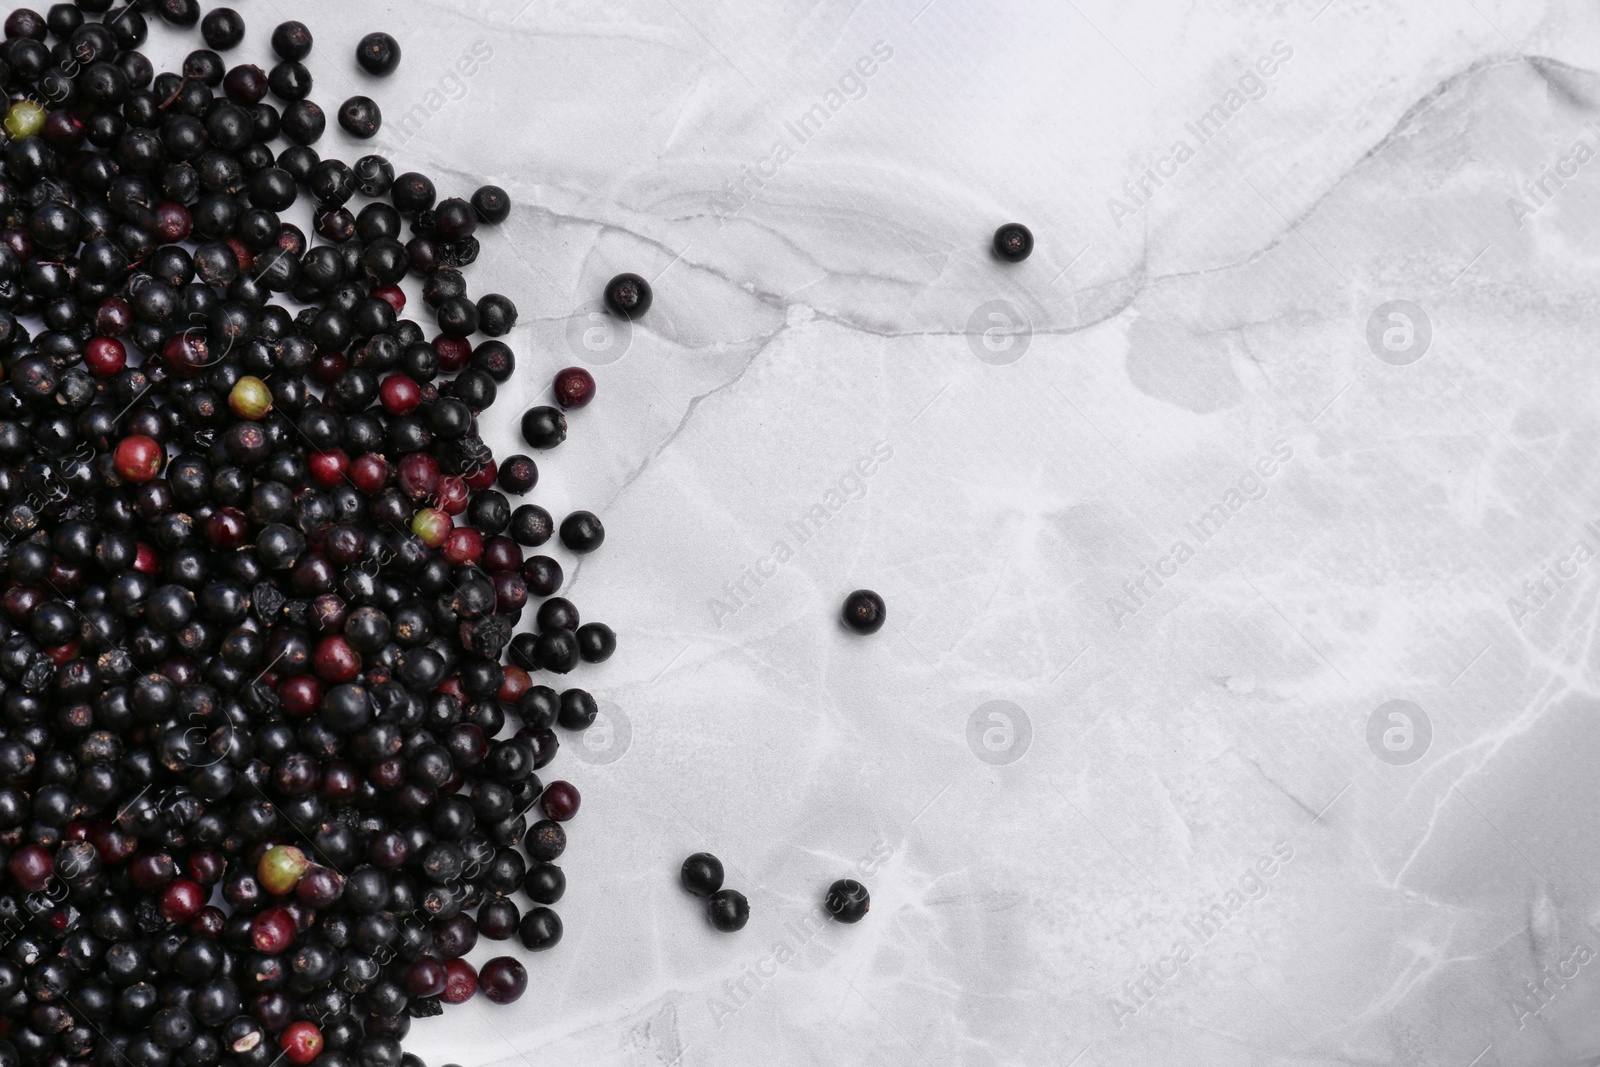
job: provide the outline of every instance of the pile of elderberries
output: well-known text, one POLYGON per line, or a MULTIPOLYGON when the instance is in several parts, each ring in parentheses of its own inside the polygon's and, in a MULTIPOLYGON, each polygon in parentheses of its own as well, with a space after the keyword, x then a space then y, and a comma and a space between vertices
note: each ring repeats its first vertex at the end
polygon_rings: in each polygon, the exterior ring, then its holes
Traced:
MULTIPOLYGON (((478 994, 507 1003, 526 990, 527 970, 509 955, 475 969, 464 958, 481 937, 545 949, 559 941, 564 826, 580 805, 576 788, 537 777, 557 752, 556 726, 580 731, 597 716, 591 695, 535 682, 610 656, 616 637, 556 594, 564 578, 554 558, 523 554, 557 536, 573 552, 597 549, 604 532, 596 516, 511 504, 539 478, 529 456, 494 459, 478 423, 516 367, 506 336, 517 311, 504 295, 470 296, 462 271, 478 257, 477 229, 509 216, 503 189, 438 200, 433 182, 371 154, 350 165, 314 150, 326 126, 303 61, 314 45, 306 25, 286 22, 272 33, 272 70, 221 58, 246 35, 240 15, 187 0, 80 0, 5 18, 0 78, 6 97, 0 200, 0 948, 0 1067, 266 1067, 277 1060, 334 1067, 420 1067, 399 1045, 412 1023, 478 994), (205 35, 178 72, 158 73, 143 53, 148 13, 205 35), (420 278, 421 314, 407 318, 406 277, 420 278), (310 237, 283 217, 296 204, 314 220, 310 237), (532 600, 535 632, 513 633, 532 600)), ((522 422, 530 446, 550 448, 566 437, 565 411, 589 403, 594 379, 571 367, 556 377, 557 407, 535 407, 522 422)), ((356 49, 370 75, 393 69, 399 46, 380 33, 356 49)), ((380 121, 370 100, 353 110, 358 130, 380 121)))

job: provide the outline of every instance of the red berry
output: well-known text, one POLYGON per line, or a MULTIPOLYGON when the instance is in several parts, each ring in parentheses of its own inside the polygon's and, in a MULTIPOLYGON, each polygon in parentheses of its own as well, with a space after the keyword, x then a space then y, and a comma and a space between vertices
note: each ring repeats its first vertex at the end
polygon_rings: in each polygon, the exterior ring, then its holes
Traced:
POLYGON ((435 505, 449 515, 457 515, 465 511, 470 497, 470 493, 463 478, 454 475, 441 477, 435 495, 435 505))
POLYGON ((478 530, 468 527, 460 527, 452 530, 446 539, 443 551, 444 558, 453 565, 476 564, 482 554, 483 548, 482 534, 478 530))
POLYGON ((528 981, 527 969, 516 958, 506 956, 492 958, 484 964, 479 976, 481 991, 491 1001, 498 1004, 512 1003, 520 998, 526 990, 528 981))
POLYGON ((409 414, 421 404, 422 391, 419 385, 408 375, 396 373, 389 375, 382 380, 379 387, 380 401, 386 411, 393 415, 402 416, 409 414))
POLYGON ((514 706, 519 700, 532 686, 531 676, 523 668, 513 665, 507 665, 504 669, 503 683, 496 695, 496 700, 503 704, 514 706))
POLYGON ((221 507, 207 519, 204 529, 207 540, 218 549, 237 549, 248 539, 248 523, 245 514, 234 507, 221 507))
POLYGON ((184 241, 189 237, 193 226, 191 214, 182 204, 171 202, 162 202, 156 206, 154 213, 155 219, 155 231, 164 243, 176 243, 184 241))
POLYGON ((498 476, 498 464, 491 458, 487 464, 480 466, 463 476, 463 480, 468 487, 473 490, 481 490, 489 488, 495 484, 498 476))
POLYGON ((146 574, 154 575, 159 569, 159 559, 153 547, 143 542, 138 542, 136 546, 136 557, 133 565, 134 569, 146 574))
POLYGON ((406 298, 402 289, 397 286, 384 286, 373 289, 370 295, 388 302, 397 315, 403 312, 406 305, 406 298))
POLYGON ((165 461, 164 447, 152 437, 136 434, 123 439, 115 450, 113 462, 116 473, 127 481, 142 484, 153 480, 161 471, 165 461))
POLYGON ((306 674, 288 679, 279 686, 278 693, 283 710, 286 714, 297 717, 309 716, 319 708, 323 694, 322 684, 314 675, 306 674))
POLYGON ((159 907, 163 916, 170 922, 186 922, 196 917, 205 905, 207 893, 198 883, 186 878, 177 878, 167 884, 161 893, 159 907))
POLYGON ((48 884, 53 873, 54 861, 49 851, 40 845, 29 845, 15 851, 8 865, 9 871, 19 888, 27 892, 42 892, 48 884))
POLYGON ((316 647, 313 656, 313 667, 318 677, 327 682, 342 683, 351 681, 360 673, 362 662, 359 655, 342 635, 334 635, 323 639, 316 647))
POLYGON ((288 950, 298 932, 295 921, 284 908, 271 908, 256 915, 251 924, 251 943, 256 950, 267 955, 276 955, 288 950))
POLYGON ((470 360, 472 348, 467 340, 447 337, 441 335, 432 342, 438 356, 440 371, 444 373, 453 373, 465 367, 470 360))
POLYGON ((564 409, 584 408, 593 400, 596 393, 596 384, 590 372, 580 367, 567 367, 556 374, 554 381, 554 391, 557 404, 564 409))
POLYGON ((382 455, 370 453, 358 457, 351 462, 349 473, 350 481, 362 492, 370 495, 379 492, 387 483, 389 475, 389 463, 382 455))
POLYGON ((343 481, 351 464, 347 455, 342 448, 335 448, 327 451, 316 451, 311 453, 308 459, 310 476, 315 483, 324 487, 332 487, 343 481))
POLYGON ((207 341, 197 332, 186 331, 170 337, 163 348, 162 357, 165 364, 176 377, 187 378, 197 374, 212 362, 207 341))
POLYGON ((285 1058, 298 1067, 312 1063, 323 1052, 324 1040, 320 1030, 315 1024, 307 1021, 296 1021, 285 1027, 278 1037, 278 1044, 285 1058))
POLYGON ((568 782, 558 780, 550 783, 541 796, 540 801, 546 815, 552 820, 563 823, 573 818, 579 809, 581 799, 578 790, 568 782))
POLYGON ((126 346, 114 337, 98 336, 89 341, 85 348, 84 361, 89 370, 95 377, 111 377, 125 369, 127 360, 126 346))
POLYGON ((425 453, 415 452, 405 455, 399 462, 397 476, 399 489, 414 500, 421 501, 432 496, 438 486, 440 475, 437 461, 425 453))
POLYGON ((456 1004, 464 1003, 478 991, 478 976, 476 970, 463 959, 457 958, 445 962, 446 982, 441 998, 445 1003, 456 1004))

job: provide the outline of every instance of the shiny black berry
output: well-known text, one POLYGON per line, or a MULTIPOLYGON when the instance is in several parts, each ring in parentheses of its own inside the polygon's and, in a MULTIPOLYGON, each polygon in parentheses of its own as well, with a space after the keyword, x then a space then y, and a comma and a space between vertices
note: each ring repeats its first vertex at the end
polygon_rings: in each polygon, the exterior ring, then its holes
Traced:
POLYGON ((680 879, 684 889, 697 896, 709 896, 721 889, 724 877, 724 869, 722 863, 713 854, 703 852, 690 855, 683 863, 680 872, 680 879))
POLYGON ((831 885, 825 897, 825 905, 829 913, 836 921, 849 924, 857 922, 866 915, 870 907, 870 899, 867 889, 859 882, 852 879, 839 879, 831 885))
POLYGON ((607 283, 604 292, 605 303, 612 311, 626 318, 632 319, 644 315, 651 306, 653 295, 650 282, 636 274, 624 273, 616 276, 607 283))
POLYGON ((842 619, 846 626, 858 633, 865 634, 874 634, 883 626, 886 619, 886 606, 881 596, 870 590, 855 590, 846 598, 842 611, 842 619))
POLYGON ((356 51, 356 57, 359 64, 366 72, 375 76, 387 76, 397 69, 401 58, 401 48, 397 40, 386 32, 372 32, 363 37, 358 44, 356 51))
POLYGON ((1020 223, 1007 223, 996 230, 993 241, 994 251, 999 258, 1009 262, 1019 262, 1028 258, 1033 249, 1034 240, 1030 230, 1020 223))
POLYGON ((735 932, 743 928, 748 921, 750 913, 748 901, 742 893, 728 889, 722 889, 713 893, 709 898, 707 904, 707 916, 712 926, 720 932, 735 932))

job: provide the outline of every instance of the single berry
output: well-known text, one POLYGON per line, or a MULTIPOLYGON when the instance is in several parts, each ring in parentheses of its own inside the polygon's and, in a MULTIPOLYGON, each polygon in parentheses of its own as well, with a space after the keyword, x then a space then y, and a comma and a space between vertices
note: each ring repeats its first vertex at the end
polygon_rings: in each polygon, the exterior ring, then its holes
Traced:
POLYGON ((870 908, 870 899, 867 889, 859 882, 852 879, 839 879, 830 886, 825 898, 825 906, 832 917, 837 921, 848 924, 857 922, 866 915, 870 908))
POLYGON ((447 961, 444 966, 446 977, 444 991, 440 998, 447 1003, 454 1004, 463 1003, 474 995, 478 989, 479 979, 477 971, 465 959, 456 958, 447 961))
POLYGON ((591 512, 579 510, 570 514, 562 521, 559 532, 562 544, 574 553, 585 554, 595 551, 602 545, 605 535, 604 529, 600 519, 591 512))
POLYGON ((337 118, 340 125, 350 135, 359 139, 369 139, 376 135, 382 124, 382 116, 380 107, 374 100, 365 96, 353 96, 342 103, 337 112, 337 118))
POLYGON ((236 416, 252 421, 262 419, 273 409, 273 397, 270 389, 262 379, 248 374, 239 378, 229 395, 229 407, 236 416))
POLYGON ((313 1062, 321 1055, 324 1045, 324 1038, 319 1028, 313 1023, 306 1021, 297 1021, 288 1024, 279 1034, 278 1044, 285 1058, 292 1064, 302 1067, 313 1062))
POLYGON ((718 891, 722 886, 724 878, 724 870, 720 860, 710 853, 700 852, 691 855, 683 862, 680 873, 680 879, 684 889, 697 896, 707 897, 718 891))
POLYGON ((565 440, 567 429, 565 417, 558 409, 547 406, 537 406, 526 412, 521 418, 521 430, 523 438, 527 444, 536 449, 547 449, 555 447, 565 440))
POLYGON ((509 217, 511 203, 507 192, 498 186, 486 185, 479 188, 471 197, 471 204, 480 221, 489 224, 499 224, 509 217))
POLYGON ((288 950, 298 931, 294 918, 284 908, 271 908, 257 914, 251 921, 251 945, 256 951, 269 955, 276 955, 288 950))
POLYGON ((270 894, 284 896, 292 892, 310 864, 304 853, 295 846, 277 845, 268 849, 263 855, 258 865, 257 878, 263 888, 270 894))
POLYGON ((245 20, 238 12, 230 8, 223 7, 214 9, 206 14, 201 21, 201 33, 208 47, 220 51, 230 50, 238 45, 243 39, 246 29, 245 20))
POLYGON ((165 458, 163 446, 152 437, 136 434, 123 439, 116 448, 113 461, 116 473, 129 482, 142 484, 152 481, 161 471, 165 458))
POLYGON ((524 947, 531 951, 540 951, 551 948, 560 941, 563 931, 563 926, 556 912, 547 907, 540 906, 532 909, 524 915, 518 929, 518 935, 524 947))
POLYGON ((581 798, 578 790, 568 782, 562 781, 550 782, 541 796, 541 805, 548 818, 557 822, 569 821, 575 816, 579 808, 581 798))
POLYGON ((386 32, 373 32, 364 36, 357 45, 356 56, 359 65, 368 73, 375 76, 388 76, 398 67, 401 57, 401 48, 397 40, 386 32))
POLYGON ((508 956, 494 957, 486 962, 479 973, 479 986, 485 996, 494 1003, 501 1004, 512 1003, 521 997, 527 988, 528 976, 525 966, 514 958, 508 956))
POLYGON ((1019 262, 1028 258, 1033 249, 1033 236, 1028 228, 1018 223, 1008 223, 998 228, 995 233, 993 243, 995 253, 1002 259, 1009 262, 1019 262))
POLYGON ((313 39, 310 30, 304 23, 292 20, 282 23, 276 27, 271 36, 271 45, 275 53, 284 61, 296 61, 304 59, 311 52, 313 39))
POLYGON ((880 630, 886 619, 886 606, 881 596, 870 590, 863 589, 852 592, 845 600, 842 612, 842 620, 851 629, 862 634, 871 634, 880 630))
POLYGON ((563 410, 586 407, 594 398, 596 390, 596 384, 591 373, 581 367, 568 367, 558 372, 554 381, 554 392, 557 403, 563 410))
POLYGON ((748 922, 750 911, 748 902, 744 895, 735 890, 721 889, 710 895, 707 904, 707 916, 713 927, 722 932, 735 932, 743 928, 748 922))
POLYGON ((605 287, 604 298, 606 305, 614 312, 628 319, 634 319, 646 313, 651 305, 653 297, 650 283, 638 275, 624 272, 611 279, 605 287))

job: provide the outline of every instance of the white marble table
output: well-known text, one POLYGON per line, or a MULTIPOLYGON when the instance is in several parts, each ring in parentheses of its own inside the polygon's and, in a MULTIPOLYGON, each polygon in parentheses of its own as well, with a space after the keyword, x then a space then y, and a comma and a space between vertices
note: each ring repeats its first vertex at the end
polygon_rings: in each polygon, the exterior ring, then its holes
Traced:
POLYGON ((579 676, 607 710, 588 752, 565 749, 550 770, 584 790, 566 859, 565 941, 530 962, 533 990, 512 1008, 477 1002, 414 1028, 407 1045, 432 1065, 1059 1064, 1581 1064, 1600 1057, 1596 617, 1600 602, 1595 213, 1600 206, 1600 11, 1588 4, 1494 0, 1181 4, 1103 0, 752 4, 721 0, 261 0, 246 0, 252 56, 280 17, 313 23, 318 97, 329 109, 358 88, 380 100, 396 166, 430 172, 453 194, 493 179, 517 201, 472 278, 519 303, 518 375, 493 414, 496 449, 514 450, 515 420, 564 364, 590 364, 601 394, 542 467, 536 498, 553 511, 596 509, 610 536, 572 582, 573 599, 621 635, 616 658, 579 676), (706 848, 721 856, 755 912, 741 935, 716 935, 674 881, 682 856, 706 848), (605 278, 626 269, 655 279, 655 309, 626 336, 589 317, 605 278), (859 926, 807 925, 829 881, 853 873, 871 887, 873 911, 859 926), (348 52, 372 28, 396 33, 406 58, 387 82, 361 76, 348 52), (862 585, 886 596, 889 626, 864 640, 836 625, 841 597, 862 585), (991 231, 1010 219, 1032 226, 1039 246, 1021 266, 988 255, 991 231))

